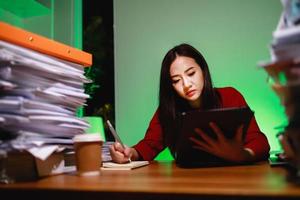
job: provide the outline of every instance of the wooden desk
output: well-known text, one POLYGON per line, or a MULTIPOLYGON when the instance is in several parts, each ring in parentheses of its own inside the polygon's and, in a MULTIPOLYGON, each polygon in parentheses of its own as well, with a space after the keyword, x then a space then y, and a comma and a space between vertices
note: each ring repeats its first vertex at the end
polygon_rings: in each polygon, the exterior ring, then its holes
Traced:
POLYGON ((276 167, 271 167, 266 163, 244 166, 218 167, 212 168, 182 169, 177 167, 171 162, 154 162, 148 166, 128 171, 102 171, 100 176, 92 177, 78 177, 74 174, 67 174, 48 177, 34 182, 18 183, 7 185, 0 185, 0 192, 1 196, 7 194, 10 199, 17 198, 18 195, 30 197, 30 199, 56 199, 60 197, 66 200, 83 199, 99 199, 97 200, 110 199, 114 200, 123 199, 129 199, 133 200, 138 199, 173 199, 177 200, 182 199, 186 200, 193 199, 262 199, 300 199, 300 186, 294 185, 286 180, 287 172, 284 168, 276 167))

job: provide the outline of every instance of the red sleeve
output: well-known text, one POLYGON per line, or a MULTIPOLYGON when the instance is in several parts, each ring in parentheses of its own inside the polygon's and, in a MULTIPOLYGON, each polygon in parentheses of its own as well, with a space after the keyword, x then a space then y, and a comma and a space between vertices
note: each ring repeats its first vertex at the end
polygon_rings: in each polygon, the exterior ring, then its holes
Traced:
POLYGON ((141 157, 141 160, 153 160, 165 147, 163 143, 163 138, 162 131, 158 116, 158 111, 156 111, 152 119, 146 132, 145 136, 139 143, 134 146, 133 146, 137 151, 141 157))
MULTIPOLYGON (((254 152, 256 161, 263 160, 267 159, 269 156, 270 147, 266 136, 261 131, 256 121, 255 117, 254 115, 252 119, 251 119, 249 127, 246 134, 244 147, 250 149, 254 152)), ((223 88, 219 90, 221 97, 222 101, 222 105, 225 109, 225 107, 229 107, 246 106, 247 104, 242 94, 235 89, 230 87, 228 88, 223 88)))
MULTIPOLYGON (((165 147, 163 142, 163 138, 162 131, 158 116, 158 111, 156 111, 151 121, 147 130, 144 138, 137 144, 133 146, 137 151, 141 157, 142 160, 153 160, 165 147)), ((255 154, 255 160, 263 160, 269 158, 269 153, 270 147, 266 137, 260 130, 257 124, 255 117, 252 117, 251 121, 248 129, 246 135, 244 147, 252 150, 255 154)), ((218 90, 221 96, 222 102, 222 107, 226 108, 227 107, 233 107, 246 106, 247 104, 244 98, 238 91, 233 88, 223 88, 218 90)))

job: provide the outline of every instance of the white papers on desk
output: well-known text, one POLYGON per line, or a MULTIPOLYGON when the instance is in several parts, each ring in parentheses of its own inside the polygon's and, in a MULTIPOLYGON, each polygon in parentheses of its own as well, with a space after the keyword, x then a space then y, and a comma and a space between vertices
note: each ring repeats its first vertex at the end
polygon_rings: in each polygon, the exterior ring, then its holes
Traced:
POLYGON ((83 80, 87 80, 86 79, 82 72, 82 66, 68 62, 57 59, 31 50, 2 41, 0 41, 0 60, 4 61, 8 61, 12 63, 18 63, 25 66, 35 69, 39 71, 49 72, 50 74, 54 74, 76 78, 83 80))
MULTIPOLYGON (((0 131, 0 147, 1 149, 1 134, 13 133, 15 138, 9 141, 15 149, 24 149, 38 156, 39 152, 46 152, 43 150, 37 150, 37 148, 53 149, 56 144, 59 147, 73 147, 72 139, 74 135, 81 134, 90 126, 84 119, 76 117, 76 109, 81 106, 85 105, 87 99, 90 96, 85 93, 83 85, 92 81, 85 77, 83 66, 46 55, 12 44, 0 40, 0 131), (52 146, 51 148, 47 148, 48 144, 52 146)), ((42 153, 41 157, 46 158, 49 153, 42 153)))
POLYGON ((73 112, 64 108, 60 107, 60 106, 47 103, 28 99, 21 96, 4 96, 0 97, 0 111, 7 111, 5 112, 15 111, 19 110, 21 112, 24 110, 32 110, 32 111, 36 110, 40 110, 46 112, 53 112, 66 115, 73 115, 73 112))
POLYGON ((102 148, 102 161, 105 162, 112 161, 111 154, 110 156, 110 151, 109 149, 111 145, 113 145, 114 142, 110 141, 107 141, 103 143, 102 148))
POLYGON ((300 10, 299 6, 300 0, 282 0, 283 10, 278 23, 276 29, 273 33, 273 39, 270 48, 272 58, 270 59, 273 61, 289 60, 294 59, 299 56, 300 48, 300 10))
POLYGON ((0 80, 0 90, 8 90, 12 89, 16 87, 16 85, 10 82, 2 80, 0 80))
POLYGON ((49 146, 37 147, 33 147, 28 149, 28 153, 29 152, 37 158, 41 159, 42 160, 46 160, 49 156, 55 152, 58 152, 62 150, 58 145, 47 145, 49 146))
POLYGON ((149 161, 130 161, 132 162, 121 164, 113 162, 103 162, 103 164, 101 168, 103 170, 130 170, 141 167, 146 166, 150 164, 149 161))

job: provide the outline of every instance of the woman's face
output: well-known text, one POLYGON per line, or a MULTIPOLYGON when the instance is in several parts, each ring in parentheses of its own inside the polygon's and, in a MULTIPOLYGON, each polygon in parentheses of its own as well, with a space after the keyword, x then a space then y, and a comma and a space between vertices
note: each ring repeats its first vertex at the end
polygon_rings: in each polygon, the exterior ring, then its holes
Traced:
POLYGON ((193 58, 182 56, 177 56, 177 57, 171 65, 170 68, 170 75, 172 82, 173 87, 179 96, 188 101, 190 105, 194 108, 199 108, 200 106, 200 96, 201 96, 204 85, 204 80, 203 73, 200 67, 195 61, 193 58))

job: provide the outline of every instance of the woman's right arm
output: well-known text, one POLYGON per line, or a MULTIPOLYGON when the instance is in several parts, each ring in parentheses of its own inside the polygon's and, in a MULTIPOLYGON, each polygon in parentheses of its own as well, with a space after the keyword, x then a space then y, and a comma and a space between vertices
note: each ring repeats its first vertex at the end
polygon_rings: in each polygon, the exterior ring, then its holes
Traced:
POLYGON ((154 159, 165 147, 163 139, 163 135, 161 125, 159 121, 158 113, 158 109, 156 111, 152 118, 150 122, 144 138, 137 144, 133 146, 134 148, 137 152, 139 156, 139 160, 146 160, 150 161, 154 159))
POLYGON ((135 160, 146 160, 150 161, 154 159, 165 147, 164 143, 163 142, 163 138, 162 131, 158 116, 158 110, 157 110, 152 118, 150 122, 144 138, 142 140, 132 147, 125 147, 125 149, 118 143, 114 143, 110 148, 110 152, 113 160, 116 162, 121 163, 128 162, 128 159, 135 160))

